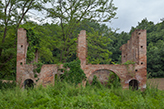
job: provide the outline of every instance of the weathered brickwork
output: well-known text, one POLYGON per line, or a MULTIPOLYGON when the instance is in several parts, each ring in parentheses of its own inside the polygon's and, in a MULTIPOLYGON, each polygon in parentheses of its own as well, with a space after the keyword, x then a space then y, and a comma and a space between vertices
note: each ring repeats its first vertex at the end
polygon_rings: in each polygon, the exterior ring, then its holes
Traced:
MULTIPOLYGON (((146 81, 147 69, 146 50, 146 30, 138 30, 134 31, 130 40, 128 40, 127 44, 122 45, 120 49, 122 52, 122 63, 124 63, 128 61, 129 60, 137 63, 134 65, 94 65, 87 65, 86 62, 87 45, 86 40, 86 34, 84 30, 82 30, 79 35, 78 40, 78 56, 81 61, 81 67, 84 71, 84 72, 89 79, 93 77, 94 72, 104 69, 111 71, 117 74, 121 81, 121 84, 123 88, 129 88, 129 82, 135 80, 139 81, 138 82, 138 88, 142 90, 144 90, 146 87, 146 81)), ((105 73, 106 77, 108 76, 108 73, 105 73)), ((104 80, 106 80, 105 78, 104 80)), ((102 81, 101 79, 100 81, 102 81)))
MULTIPOLYGON (((33 73, 34 67, 34 65, 32 64, 26 64, 26 57, 28 45, 26 34, 26 30, 22 29, 24 28, 20 28, 18 29, 17 44, 17 73, 16 80, 18 84, 19 82, 20 86, 20 87, 24 87, 25 81, 30 79, 31 80, 37 85, 42 84, 44 86, 49 83, 55 84, 54 83, 54 75, 58 73, 57 68, 58 70, 58 66, 56 65, 43 65, 41 69, 41 72, 39 73, 38 74, 38 78, 37 78, 34 77, 34 71, 33 73), (39 78, 38 82, 35 81, 39 78)), ((34 61, 38 62, 38 52, 34 53, 36 54, 34 61)))
MULTIPOLYGON (((142 90, 144 90, 146 87, 147 64, 146 55, 146 30, 138 30, 134 31, 130 40, 125 44, 120 47, 120 49, 122 52, 122 63, 124 63, 128 61, 129 60, 136 62, 136 64, 132 65, 122 65, 124 64, 118 65, 88 65, 86 60, 87 54, 87 52, 86 31, 82 30, 79 35, 78 38, 77 55, 78 57, 81 61, 81 67, 89 80, 90 81, 92 81, 94 75, 96 75, 99 79, 102 82, 107 80, 109 75, 111 71, 117 74, 120 79, 121 84, 123 88, 129 88, 129 85, 130 81, 137 80, 138 82, 138 88, 142 90)), ((17 82, 21 84, 20 85, 22 88, 24 85, 24 81, 28 80, 29 79, 31 80, 38 85, 41 84, 45 86, 50 83, 54 84, 54 78, 55 74, 61 74, 63 73, 58 71, 58 66, 54 64, 52 66, 51 64, 42 66, 41 71, 38 75, 39 80, 36 83, 36 78, 34 78, 34 74, 33 72, 34 66, 32 65, 26 64, 26 57, 28 45, 26 34, 26 30, 23 29, 23 28, 19 28, 21 29, 18 29, 17 44, 17 78, 16 76, 17 82)), ((37 51, 35 61, 37 61, 38 56, 38 52, 37 51)))

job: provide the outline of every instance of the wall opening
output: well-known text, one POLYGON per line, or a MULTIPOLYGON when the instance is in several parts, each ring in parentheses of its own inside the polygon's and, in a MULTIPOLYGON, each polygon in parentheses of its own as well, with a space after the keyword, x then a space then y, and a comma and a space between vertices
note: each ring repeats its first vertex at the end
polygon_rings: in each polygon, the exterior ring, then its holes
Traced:
POLYGON ((24 82, 24 88, 26 89, 30 88, 34 88, 34 84, 33 80, 29 79, 26 79, 24 82))
POLYGON ((102 69, 98 70, 94 72, 89 76, 88 81, 91 85, 92 84, 94 77, 95 76, 96 76, 98 81, 105 86, 109 87, 110 88, 112 86, 116 87, 121 86, 120 82, 120 78, 113 72, 109 70, 105 69, 102 69))
POLYGON ((138 90, 139 84, 140 83, 136 80, 134 79, 130 81, 129 84, 129 89, 136 90, 138 90))

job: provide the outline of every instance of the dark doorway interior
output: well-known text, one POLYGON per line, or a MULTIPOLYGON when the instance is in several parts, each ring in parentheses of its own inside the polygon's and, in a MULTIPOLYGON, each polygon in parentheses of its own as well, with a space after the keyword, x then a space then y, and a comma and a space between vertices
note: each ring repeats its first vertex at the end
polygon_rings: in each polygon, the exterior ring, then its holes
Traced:
POLYGON ((24 81, 24 85, 25 89, 32 88, 34 88, 34 84, 33 80, 29 79, 27 79, 24 81))
POLYGON ((133 79, 133 81, 132 79, 129 83, 129 88, 133 90, 138 90, 139 82, 138 81, 133 79))

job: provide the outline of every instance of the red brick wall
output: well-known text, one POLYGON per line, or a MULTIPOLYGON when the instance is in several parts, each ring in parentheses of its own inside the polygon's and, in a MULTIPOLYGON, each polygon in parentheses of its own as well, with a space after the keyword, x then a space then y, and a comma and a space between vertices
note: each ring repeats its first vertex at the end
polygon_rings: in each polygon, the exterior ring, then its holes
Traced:
MULTIPOLYGON (((125 88, 129 88, 129 82, 134 79, 138 81, 139 83, 139 88, 143 91, 146 87, 147 64, 146 53, 146 30, 137 30, 132 33, 132 37, 131 38, 128 42, 120 47, 120 49, 122 52, 122 63, 123 63, 129 60, 136 62, 136 64, 134 65, 88 65, 86 64, 87 50, 86 35, 86 31, 82 30, 79 35, 78 38, 77 55, 81 61, 81 67, 84 71, 84 72, 88 78, 89 77, 95 72, 99 70, 107 70, 112 71, 118 75, 121 81, 122 87, 125 88)), ((52 83, 53 85, 54 81, 54 75, 61 72, 58 71, 58 66, 56 65, 43 65, 41 69, 41 71, 38 75, 39 79, 40 78, 38 82, 36 83, 36 78, 34 78, 34 75, 33 71, 34 67, 31 63, 31 65, 27 65, 26 62, 26 56, 28 45, 26 36, 26 32, 27 31, 22 28, 20 28, 19 30, 18 28, 17 45, 17 76, 16 78, 18 83, 22 83, 20 85, 22 88, 23 84, 23 83, 26 79, 30 79, 34 81, 34 83, 38 84, 43 84, 41 85, 46 86, 46 84, 52 83)), ((103 77, 108 76, 108 73, 105 73, 103 77)))
MULTIPOLYGON (((146 78, 147 72, 146 47, 146 30, 137 30, 133 32, 132 35, 131 39, 125 44, 121 46, 120 50, 122 51, 122 63, 124 63, 128 61, 129 60, 136 62, 136 64, 134 65, 86 65, 86 54, 87 52, 86 35, 85 31, 81 31, 78 38, 78 56, 81 61, 81 67, 84 71, 87 77, 90 77, 94 72, 99 70, 104 69, 112 71, 118 75, 121 81, 122 87, 125 88, 129 88, 129 82, 134 79, 135 81, 136 79, 139 83, 139 89, 144 90, 146 87, 146 78)), ((106 75, 107 76, 108 76, 107 72, 106 75)))
MULTIPOLYGON (((27 40, 26 34, 26 30, 22 29, 24 28, 20 28, 18 29, 17 44, 17 70, 16 79, 17 83, 19 83, 21 88, 22 86, 23 88, 24 82, 27 78, 28 79, 34 80, 32 81, 38 85, 41 84, 44 86, 49 83, 54 83, 54 75, 58 73, 57 70, 58 69, 57 65, 43 65, 41 69, 41 71, 42 72, 38 73, 38 78, 34 78, 34 74, 33 70, 34 68, 33 64, 26 64, 26 57, 28 45, 27 40), (39 81, 37 83, 36 81, 39 77, 39 81)), ((38 53, 39 52, 35 53, 38 54, 38 53)), ((38 57, 39 56, 35 57, 38 58, 38 57)), ((37 59, 34 60, 37 61, 37 59)))

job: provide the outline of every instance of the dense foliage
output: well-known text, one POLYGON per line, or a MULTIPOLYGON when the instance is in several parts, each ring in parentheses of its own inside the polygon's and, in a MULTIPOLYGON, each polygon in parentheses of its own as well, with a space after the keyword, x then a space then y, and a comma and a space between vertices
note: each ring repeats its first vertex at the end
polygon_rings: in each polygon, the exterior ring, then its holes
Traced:
POLYGON ((142 21, 138 23, 138 26, 134 28, 133 26, 131 31, 133 31, 135 29, 146 29, 147 31, 147 68, 148 68, 147 70, 150 75, 150 76, 155 77, 164 77, 164 51, 163 53, 164 49, 163 50, 164 46, 164 21, 163 21, 160 23, 154 24, 153 22, 146 20, 148 19, 143 19, 142 21))
POLYGON ((87 34, 87 42, 88 46, 87 57, 87 62, 90 64, 116 64, 121 63, 121 52, 119 49, 121 45, 126 43, 128 39, 130 39, 132 32, 136 29, 147 29, 147 70, 150 76, 155 77, 164 77, 164 56, 163 47, 164 45, 163 41, 164 25, 164 20, 156 24, 144 18, 136 27, 132 27, 129 33, 124 32, 118 33, 114 32, 110 27, 100 22, 110 22, 116 15, 115 11, 117 8, 113 5, 112 0, 99 0, 101 1, 93 0, 59 0, 58 2, 53 0, 27 0, 29 1, 21 0, 6 0, 4 1, 0 1, 0 66, 0 79, 15 79, 16 75, 16 42, 17 30, 20 26, 27 30, 27 35, 29 44, 27 56, 27 63, 31 63, 35 56, 34 56, 36 51, 39 51, 39 62, 47 64, 58 64, 63 63, 70 62, 76 59, 77 43, 77 38, 80 30, 86 30, 87 34), (29 11, 34 9, 39 11, 37 12, 43 12, 47 13, 46 18, 53 18, 54 22, 50 23, 42 23, 38 24, 34 22, 30 21, 29 17, 27 14, 29 11), (47 7, 43 6, 48 2, 53 6, 51 7, 47 7))
POLYGON ((112 53, 113 54, 109 57, 112 58, 112 63, 120 63, 121 59, 121 50, 120 52, 119 47, 121 47, 121 45, 127 43, 127 40, 129 40, 131 36, 131 33, 136 29, 146 29, 147 31, 147 71, 151 78, 152 77, 164 77, 164 58, 164 48, 163 50, 164 42, 164 35, 163 37, 164 31, 164 21, 160 22, 161 23, 154 24, 153 22, 149 21, 145 18, 141 22, 140 21, 136 27, 132 27, 130 32, 128 33, 123 32, 119 33, 116 33, 112 36, 110 38, 112 41, 110 46, 108 46, 112 53))
POLYGON ((61 82, 63 83, 58 83, 53 86, 48 86, 47 88, 41 87, 34 88, 33 90, 23 90, 17 87, 16 87, 12 89, 1 89, 0 92, 0 108, 3 109, 11 108, 14 109, 21 109, 28 108, 32 109, 34 108, 41 109, 45 108, 54 109, 61 109, 65 108, 70 109, 75 109, 79 108, 88 109, 94 108, 92 109, 118 109, 122 108, 127 109, 153 109, 155 108, 160 109, 164 108, 163 102, 164 100, 163 95, 164 97, 164 92, 156 89, 154 88, 147 88, 145 92, 128 90, 123 90, 120 88, 109 89, 104 87, 98 88, 99 87, 88 86, 84 88, 83 87, 79 88, 76 87, 71 84, 65 83, 61 82))
MULTIPOLYGON (((86 78, 86 77, 83 71, 80 67, 80 61, 76 59, 77 43, 77 38, 80 30, 86 30, 87 34, 87 45, 88 43, 87 60, 87 64, 117 64, 121 62, 121 52, 119 49, 121 45, 126 43, 130 38, 132 32, 136 29, 147 29, 147 62, 148 66, 147 70, 150 76, 155 77, 164 77, 164 49, 163 51, 164 43, 164 21, 156 24, 144 18, 136 27, 132 27, 130 33, 123 32, 117 33, 109 27, 101 22, 110 22, 116 15, 115 11, 117 8, 113 5, 112 0, 4 0, 0 2, 0 79, 15 79, 16 75, 16 43, 17 29, 20 27, 27 29, 27 37, 29 45, 27 53, 27 64, 31 64, 35 65, 34 73, 36 78, 43 64, 58 64, 65 63, 64 75, 60 76, 62 81, 56 81, 54 87, 50 85, 44 89, 41 85, 33 89, 23 90, 17 87, 15 82, 11 83, 4 83, 0 80, 0 94, 1 98, 0 103, 0 108, 4 109, 9 108, 17 109, 32 108, 46 108, 48 107, 53 109, 60 108, 102 108, 110 109, 115 108, 141 108, 145 109, 154 108, 164 108, 163 101, 164 92, 156 89, 147 87, 145 92, 138 91, 124 90, 121 89, 119 79, 116 74, 112 73, 105 88, 98 80, 95 75, 91 85, 87 83, 86 88, 80 87, 80 88, 76 85, 86 78), (47 13, 46 18, 52 18, 52 23, 37 23, 30 21, 28 14, 29 10, 35 10, 47 13), (37 51, 39 51, 39 63, 33 63, 34 58, 37 51), (50 7, 46 7, 47 3, 49 3, 50 7)), ((128 61, 125 65, 129 64, 128 61)))
POLYGON ((86 76, 84 72, 81 68, 80 64, 80 60, 74 60, 74 61, 67 63, 65 63, 63 67, 65 68, 64 71, 64 73, 61 78, 68 82, 69 83, 74 83, 76 86, 79 82, 80 83, 87 78, 86 77, 86 76))

